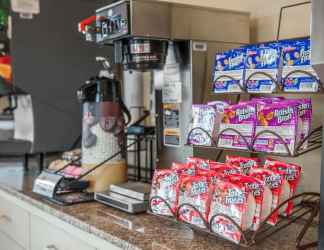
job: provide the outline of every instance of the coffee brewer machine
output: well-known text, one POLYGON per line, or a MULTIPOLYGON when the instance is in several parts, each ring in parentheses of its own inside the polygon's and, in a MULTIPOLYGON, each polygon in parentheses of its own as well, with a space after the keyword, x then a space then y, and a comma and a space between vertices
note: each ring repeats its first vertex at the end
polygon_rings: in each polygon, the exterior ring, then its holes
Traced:
MULTIPOLYGON (((170 167, 173 161, 183 162, 187 157, 198 153, 193 148, 185 146, 190 125, 192 104, 204 103, 212 98, 212 92, 211 75, 215 53, 221 51, 249 43, 249 17, 248 13, 190 6, 149 0, 122 0, 96 10, 95 15, 84 20, 79 25, 79 31, 85 34, 86 40, 95 42, 99 45, 114 46, 114 63, 120 66, 122 73, 119 77, 123 83, 125 102, 126 106, 135 101, 142 104, 147 103, 146 109, 150 110, 151 117, 149 121, 155 128, 156 147, 154 151, 156 161, 154 165, 158 168, 165 168, 170 167), (139 77, 144 72, 150 72, 148 77, 139 77)), ((139 117, 140 112, 136 112, 139 117)))

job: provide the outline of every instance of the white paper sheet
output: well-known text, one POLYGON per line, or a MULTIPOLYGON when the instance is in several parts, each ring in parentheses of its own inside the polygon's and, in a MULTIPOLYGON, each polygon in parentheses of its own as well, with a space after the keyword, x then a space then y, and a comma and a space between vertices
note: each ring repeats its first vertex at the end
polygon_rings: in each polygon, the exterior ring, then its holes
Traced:
POLYGON ((40 10, 40 1, 38 0, 11 0, 11 4, 13 12, 24 13, 39 14, 40 10))
POLYGON ((26 140, 32 142, 34 142, 34 122, 33 111, 32 100, 30 95, 26 95, 24 96, 18 96, 17 104, 17 108, 14 112, 15 128, 14 138, 18 140, 26 140))

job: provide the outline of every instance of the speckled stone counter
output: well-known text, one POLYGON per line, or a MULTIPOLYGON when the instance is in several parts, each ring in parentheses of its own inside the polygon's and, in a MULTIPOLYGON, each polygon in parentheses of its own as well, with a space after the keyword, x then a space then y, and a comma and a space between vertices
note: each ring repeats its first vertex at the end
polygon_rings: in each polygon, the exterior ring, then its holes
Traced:
MULTIPOLYGON (((135 216, 124 213, 112 208, 107 207, 95 202, 67 207, 61 207, 44 202, 38 195, 31 193, 32 185, 35 175, 30 173, 23 176, 12 174, 8 177, 8 171, 2 171, 0 167, 0 189, 5 192, 46 212, 82 230, 92 234, 113 244, 123 249, 132 250, 223 250, 237 249, 234 245, 203 234, 195 232, 185 226, 147 214, 139 215, 135 216)), ((301 225, 295 224, 294 225, 266 240, 261 244, 252 248, 256 250, 289 250, 295 249, 295 240, 298 233, 301 229, 301 225)), ((317 236, 317 227, 312 227, 304 240, 308 242, 316 240, 317 236)))

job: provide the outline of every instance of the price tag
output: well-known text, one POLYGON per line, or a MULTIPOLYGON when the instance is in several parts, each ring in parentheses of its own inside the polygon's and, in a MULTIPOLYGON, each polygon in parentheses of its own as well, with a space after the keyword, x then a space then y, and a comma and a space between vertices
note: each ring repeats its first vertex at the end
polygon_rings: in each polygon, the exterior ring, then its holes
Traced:
POLYGON ((163 111, 164 131, 164 145, 167 146, 178 147, 181 145, 181 141, 180 120, 180 105, 178 104, 164 104, 163 107, 163 111))

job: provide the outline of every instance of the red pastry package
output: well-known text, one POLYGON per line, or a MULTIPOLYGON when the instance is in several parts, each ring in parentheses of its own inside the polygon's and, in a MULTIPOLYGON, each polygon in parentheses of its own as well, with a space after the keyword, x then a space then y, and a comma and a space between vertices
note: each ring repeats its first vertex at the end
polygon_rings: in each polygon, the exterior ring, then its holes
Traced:
POLYGON ((212 231, 227 239, 236 243, 239 243, 241 239, 241 233, 240 231, 231 220, 224 216, 225 215, 227 216, 237 223, 243 231, 248 229, 252 227, 255 213, 256 205, 255 199, 251 193, 247 191, 244 185, 240 183, 234 183, 227 180, 222 180, 224 181, 219 181, 215 187, 212 197, 210 208, 210 212, 208 218, 212 231))
POLYGON ((261 222, 262 221, 269 215, 271 211, 272 199, 272 195, 271 191, 264 183, 264 182, 258 179, 249 176, 245 176, 240 174, 241 175, 230 175, 227 177, 232 183, 239 184, 243 184, 248 192, 251 192, 255 199, 256 205, 255 212, 253 220, 253 225, 251 229, 255 231, 258 230, 261 222))
POLYGON ((210 179, 206 176, 197 176, 193 177, 185 177, 181 178, 179 189, 179 200, 178 204, 179 214, 179 218, 180 220, 194 225, 203 228, 207 228, 203 220, 207 221, 208 213, 209 213, 211 190, 212 192, 212 184, 210 183, 210 179), (200 212, 203 218, 199 215, 199 211, 200 212), (192 208, 191 206, 195 207, 196 209, 192 208), (190 205, 184 205, 188 203, 190 205))
POLYGON ((195 176, 197 171, 196 172, 196 168, 193 164, 183 163, 173 163, 171 169, 177 172, 178 174, 188 176, 195 176))
POLYGON ((196 157, 188 157, 187 162, 188 164, 193 165, 198 169, 206 170, 210 170, 209 165, 210 160, 209 162, 209 160, 196 157))
MULTIPOLYGON (((265 168, 275 171, 277 171, 286 179, 289 184, 290 187, 289 198, 293 197, 296 193, 297 188, 300 182, 302 170, 303 169, 299 166, 294 164, 286 163, 279 161, 271 159, 267 159, 265 163, 265 168)), ((283 212, 284 215, 289 216, 292 212, 294 205, 293 201, 289 201, 288 204, 287 208, 283 212)))
POLYGON ((224 176, 235 174, 240 174, 241 172, 239 168, 233 165, 225 164, 227 163, 210 162, 210 164, 209 165, 211 170, 216 172, 220 175, 226 175, 224 176))
MULTIPOLYGON (((279 172, 266 169, 262 168, 264 169, 251 169, 250 174, 250 176, 261 180, 264 181, 265 185, 267 185, 271 191, 272 194, 271 211, 275 210, 288 196, 289 194, 289 185, 288 183, 279 172)), ((272 225, 276 225, 277 221, 278 221, 279 211, 272 213, 272 217, 268 220, 268 224, 272 225)))
POLYGON ((258 168, 260 161, 258 158, 252 158, 237 156, 231 156, 227 155, 226 158, 226 163, 240 168, 243 174, 248 175, 250 171, 251 168, 258 168))
POLYGON ((163 198, 161 199, 157 198, 153 199, 151 203, 151 208, 153 213, 157 214, 162 215, 172 216, 175 212, 177 207, 177 199, 178 185, 180 180, 180 176, 176 171, 170 170, 156 170, 153 178, 150 197, 152 198, 156 196, 163 198), (170 206, 171 212, 169 208, 162 199, 164 199, 170 206))
POLYGON ((197 173, 197 176, 200 176, 207 177, 209 181, 212 185, 216 185, 217 182, 219 178, 223 178, 223 176, 218 174, 216 171, 210 170, 204 170, 198 169, 196 173, 197 173))

